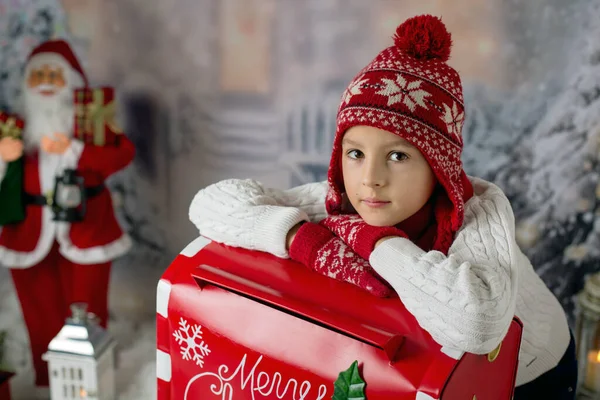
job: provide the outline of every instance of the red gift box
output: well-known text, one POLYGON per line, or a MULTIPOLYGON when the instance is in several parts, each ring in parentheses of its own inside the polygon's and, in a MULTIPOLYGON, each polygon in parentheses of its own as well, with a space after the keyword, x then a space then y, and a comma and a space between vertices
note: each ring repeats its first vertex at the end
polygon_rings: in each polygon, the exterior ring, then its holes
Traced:
POLYGON ((116 113, 116 103, 115 99, 114 88, 106 87, 98 88, 80 88, 74 90, 75 112, 74 137, 84 141, 85 143, 99 146, 114 145, 122 132, 116 123, 115 119, 116 113))
POLYGON ((12 376, 14 376, 14 373, 0 370, 0 399, 5 400, 10 400, 10 390, 9 381, 12 376))
POLYGON ((8 113, 0 110, 0 138, 9 136, 14 138, 18 138, 20 139, 22 135, 22 131, 24 127, 24 121, 19 117, 17 115, 8 113))
POLYGON ((384 299, 375 297, 352 285, 321 276, 292 261, 277 258, 268 254, 224 246, 199 237, 176 258, 162 276, 157 288, 157 378, 158 400, 219 399, 225 400, 290 399, 318 400, 331 398, 335 391, 354 390, 363 391, 368 400, 434 400, 474 399, 485 400, 509 400, 513 396, 522 330, 521 322, 516 317, 500 346, 489 355, 475 355, 441 347, 423 330, 397 297, 384 299))

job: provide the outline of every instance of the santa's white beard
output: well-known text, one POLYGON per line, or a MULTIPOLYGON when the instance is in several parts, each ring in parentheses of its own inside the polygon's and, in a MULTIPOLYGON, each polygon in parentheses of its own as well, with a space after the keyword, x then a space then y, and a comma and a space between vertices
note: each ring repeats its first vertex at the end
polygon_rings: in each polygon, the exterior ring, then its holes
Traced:
POLYGON ((40 95, 37 90, 29 88, 25 88, 24 93, 24 107, 25 127, 23 137, 24 146, 26 152, 38 151, 43 135, 52 138, 55 133, 61 133, 71 137, 73 133, 74 119, 73 90, 65 87, 51 96, 40 95))

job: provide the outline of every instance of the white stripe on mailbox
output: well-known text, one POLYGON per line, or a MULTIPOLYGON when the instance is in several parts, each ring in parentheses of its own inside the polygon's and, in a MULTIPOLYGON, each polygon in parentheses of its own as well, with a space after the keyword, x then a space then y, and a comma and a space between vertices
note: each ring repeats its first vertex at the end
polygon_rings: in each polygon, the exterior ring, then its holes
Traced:
POLYGON ((194 256, 207 245, 212 242, 211 240, 202 236, 200 236, 187 245, 179 254, 183 255, 187 257, 192 257, 194 256))
POLYGON ((168 382, 172 381, 171 380, 172 369, 171 364, 171 358, 169 354, 157 349, 156 358, 156 374, 158 379, 168 382))
POLYGON ((436 398, 432 397, 429 395, 425 393, 418 391, 420 392, 417 392, 415 400, 437 400, 436 398))
POLYGON ((171 290, 172 284, 166 280, 162 279, 158 282, 157 288, 156 303, 156 309, 157 313, 166 318, 168 317, 168 311, 169 301, 171 290))

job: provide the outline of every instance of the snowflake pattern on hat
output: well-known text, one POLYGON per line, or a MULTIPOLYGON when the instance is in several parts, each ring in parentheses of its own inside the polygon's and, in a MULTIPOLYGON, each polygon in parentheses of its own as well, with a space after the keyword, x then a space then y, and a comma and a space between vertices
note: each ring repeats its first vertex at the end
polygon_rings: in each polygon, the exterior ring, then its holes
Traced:
POLYGON ((464 112, 457 105, 454 101, 452 107, 450 107, 446 104, 443 104, 445 111, 443 119, 447 126, 448 134, 459 138, 462 132, 462 128, 464 124, 464 112))
POLYGON ((366 82, 368 82, 368 79, 362 79, 362 76, 360 76, 354 80, 344 92, 342 99, 342 105, 348 104, 353 96, 358 94, 362 94, 361 89, 366 82))
POLYGON ((427 105, 424 100, 427 97, 432 95, 421 88, 422 80, 416 80, 410 81, 398 73, 395 80, 384 78, 383 77, 382 82, 385 86, 385 88, 375 93, 383 95, 388 97, 387 105, 390 106, 398 102, 403 102, 413 113, 418 106, 428 109, 427 105))

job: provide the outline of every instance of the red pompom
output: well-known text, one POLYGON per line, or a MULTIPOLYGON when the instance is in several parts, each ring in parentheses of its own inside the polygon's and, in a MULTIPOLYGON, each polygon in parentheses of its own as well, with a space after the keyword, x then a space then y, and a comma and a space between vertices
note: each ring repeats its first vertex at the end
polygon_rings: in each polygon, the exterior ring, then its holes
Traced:
POLYGON ((443 61, 449 60, 452 43, 451 36, 440 18, 430 15, 422 15, 408 19, 398 27, 394 36, 395 45, 406 54, 420 60, 428 60, 437 59, 443 61))

